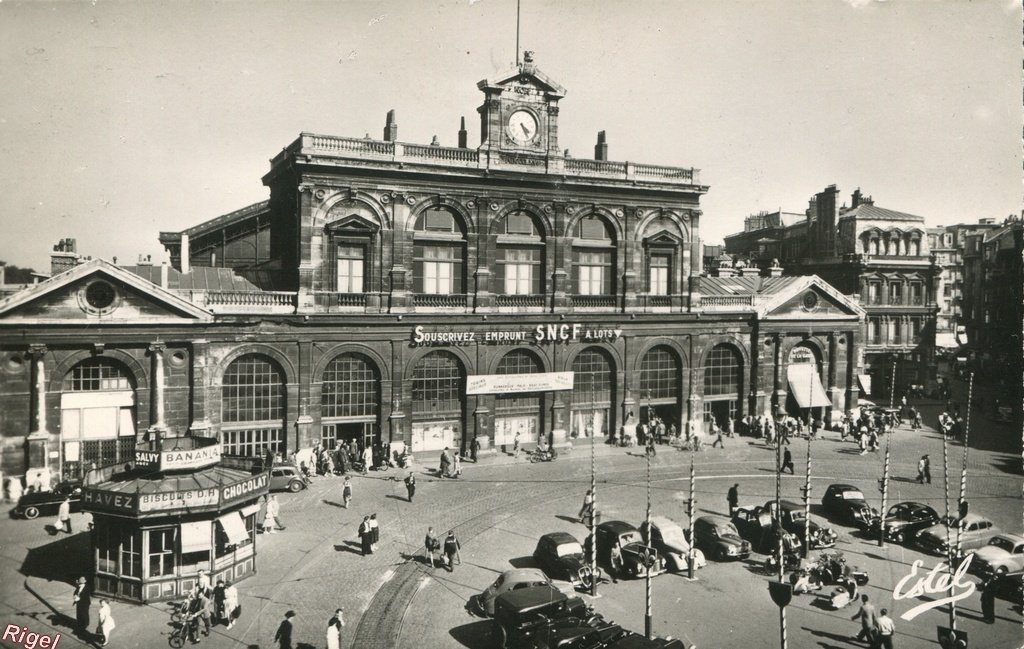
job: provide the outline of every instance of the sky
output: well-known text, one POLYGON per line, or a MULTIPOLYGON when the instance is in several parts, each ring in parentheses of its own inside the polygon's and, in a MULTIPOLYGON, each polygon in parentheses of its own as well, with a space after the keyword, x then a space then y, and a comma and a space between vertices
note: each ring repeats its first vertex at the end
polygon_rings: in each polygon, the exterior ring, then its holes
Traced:
MULTIPOLYGON (((0 260, 49 272, 48 253, 60 238, 76 237, 80 253, 132 263, 142 253, 166 260, 157 233, 181 230, 268 197, 260 179, 269 169, 269 159, 303 132, 380 138, 387 110, 396 109, 399 141, 455 145, 460 116, 467 116, 471 148, 480 144, 475 111, 483 99, 475 83, 512 67, 516 57, 516 4, 514 0, 450 0, 163 2, 4 2, 0 10, 0 260)), ((534 51, 537 67, 569 91, 560 104, 560 146, 580 158, 592 156, 597 131, 606 130, 611 159, 698 168, 709 191, 702 199, 701 237, 709 244, 743 228, 743 216, 763 210, 803 211, 812 195, 835 183, 846 201, 857 186, 883 207, 921 215, 930 227, 1019 213, 1022 205, 1021 1, 901 0, 672 0, 521 0, 520 49, 534 51)))

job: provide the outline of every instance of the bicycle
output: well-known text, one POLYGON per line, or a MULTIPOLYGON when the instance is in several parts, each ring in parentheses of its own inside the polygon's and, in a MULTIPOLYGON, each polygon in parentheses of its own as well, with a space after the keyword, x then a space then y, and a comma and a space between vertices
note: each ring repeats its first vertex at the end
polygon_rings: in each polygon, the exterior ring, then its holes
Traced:
POLYGON ((168 638, 168 642, 172 649, 181 649, 189 641, 190 629, 197 621, 197 617, 186 612, 183 613, 180 610, 173 612, 171 617, 174 628, 171 632, 168 638))

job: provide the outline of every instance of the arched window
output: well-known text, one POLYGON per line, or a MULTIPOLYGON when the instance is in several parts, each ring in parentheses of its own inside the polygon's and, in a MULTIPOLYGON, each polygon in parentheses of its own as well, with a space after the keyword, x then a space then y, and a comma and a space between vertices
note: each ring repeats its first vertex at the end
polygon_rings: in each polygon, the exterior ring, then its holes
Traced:
MULTIPOLYGON (((521 443, 533 443, 539 441, 539 436, 544 433, 543 418, 543 394, 539 392, 501 393, 495 398, 495 445, 508 445, 514 443, 515 433, 519 432, 521 443)), ((543 371, 541 364, 532 353, 522 350, 507 353, 499 362, 496 373, 500 375, 523 374, 535 374, 543 371)))
POLYGON ((677 354, 667 346, 656 346, 647 352, 641 360, 640 373, 640 394, 642 405, 649 408, 642 419, 646 421, 657 415, 667 425, 673 423, 681 425, 679 420, 682 390, 681 385, 682 364, 677 354))
POLYGON ((466 249, 465 232, 459 219, 447 209, 435 207, 425 210, 417 217, 414 227, 414 260, 413 281, 415 293, 439 295, 465 294, 465 259, 466 249))
POLYGON ((514 212, 503 218, 497 225, 497 262, 499 274, 498 289, 506 295, 539 295, 543 293, 544 269, 544 240, 540 230, 530 215, 524 212, 514 212))
POLYGON ((455 355, 446 351, 434 351, 419 359, 413 369, 412 394, 412 450, 439 450, 445 448, 460 447, 462 439, 461 431, 464 410, 465 372, 461 363, 455 355))
POLYGON ((135 411, 135 381, 129 370, 119 362, 108 358, 91 358, 75 365, 63 378, 61 401, 61 425, 62 475, 66 478, 80 478, 91 468, 133 461, 136 440, 135 411))
POLYGON ((284 375, 275 362, 264 355, 252 353, 243 355, 236 359, 228 366, 223 375, 221 413, 223 450, 225 454, 236 455, 261 456, 270 449, 282 455, 286 452, 284 430, 285 402, 285 386, 284 375))
POLYGON ((707 423, 713 420, 723 427, 726 418, 736 419, 742 394, 742 380, 741 357, 735 347, 729 344, 719 344, 714 347, 708 355, 704 365, 704 419, 707 423))
POLYGON ((572 366, 574 374, 574 388, 572 392, 572 432, 574 436, 602 435, 607 436, 614 428, 612 405, 614 398, 615 375, 612 362, 606 353, 596 348, 589 348, 580 352, 573 361, 572 366))
POLYGON ((577 295, 615 295, 615 242, 610 228, 601 217, 588 216, 578 220, 573 229, 573 274, 577 295))
POLYGON ((380 398, 380 380, 378 371, 374 364, 361 354, 347 353, 333 358, 324 371, 322 384, 321 411, 322 420, 321 439, 324 448, 333 449, 340 441, 356 440, 360 446, 372 445, 377 439, 380 398))
POLYGON ((868 246, 867 253, 873 255, 879 255, 879 240, 877 236, 870 236, 868 239, 868 246))

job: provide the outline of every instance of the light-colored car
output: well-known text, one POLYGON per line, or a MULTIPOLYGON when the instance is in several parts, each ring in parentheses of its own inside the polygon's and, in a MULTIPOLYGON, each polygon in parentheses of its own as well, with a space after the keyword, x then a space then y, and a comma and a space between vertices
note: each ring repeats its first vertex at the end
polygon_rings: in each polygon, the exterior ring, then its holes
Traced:
POLYGON ((980 548, 987 544, 994 534, 1001 532, 991 520, 977 514, 968 514, 961 519, 951 518, 923 530, 916 537, 916 546, 924 551, 945 556, 949 553, 950 545, 956 546, 957 538, 957 526, 960 526, 960 548, 965 553, 980 548), (949 539, 947 543, 947 530, 949 539))
POLYGON ((540 585, 546 585, 554 587, 567 595, 574 595, 574 588, 571 583, 563 581, 553 581, 541 570, 537 568, 514 568, 504 572, 486 589, 477 597, 477 603, 485 615, 493 617, 497 597, 508 592, 540 585))
POLYGON ((1024 570, 1024 537, 1012 534, 1001 534, 991 538, 988 544, 977 550, 974 554, 970 570, 974 573, 987 576, 992 575, 1001 575, 1017 572, 1024 570))
MULTIPOLYGON (((660 516, 652 516, 650 533, 648 537, 651 545, 662 553, 665 558, 668 569, 672 572, 679 572, 688 570, 688 558, 690 551, 690 545, 681 527, 669 518, 660 516)), ((702 551, 694 548, 694 562, 695 568, 703 568, 708 564, 702 551)), ((641 526, 641 533, 647 537, 646 520, 641 526)))

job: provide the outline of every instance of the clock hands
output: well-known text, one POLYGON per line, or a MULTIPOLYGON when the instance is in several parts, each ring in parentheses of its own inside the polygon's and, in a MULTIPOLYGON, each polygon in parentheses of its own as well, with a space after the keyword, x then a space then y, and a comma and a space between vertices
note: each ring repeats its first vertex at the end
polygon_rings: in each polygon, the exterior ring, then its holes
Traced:
POLYGON ((531 134, 529 130, 524 123, 520 123, 520 126, 525 135, 528 139, 531 135, 531 134))

